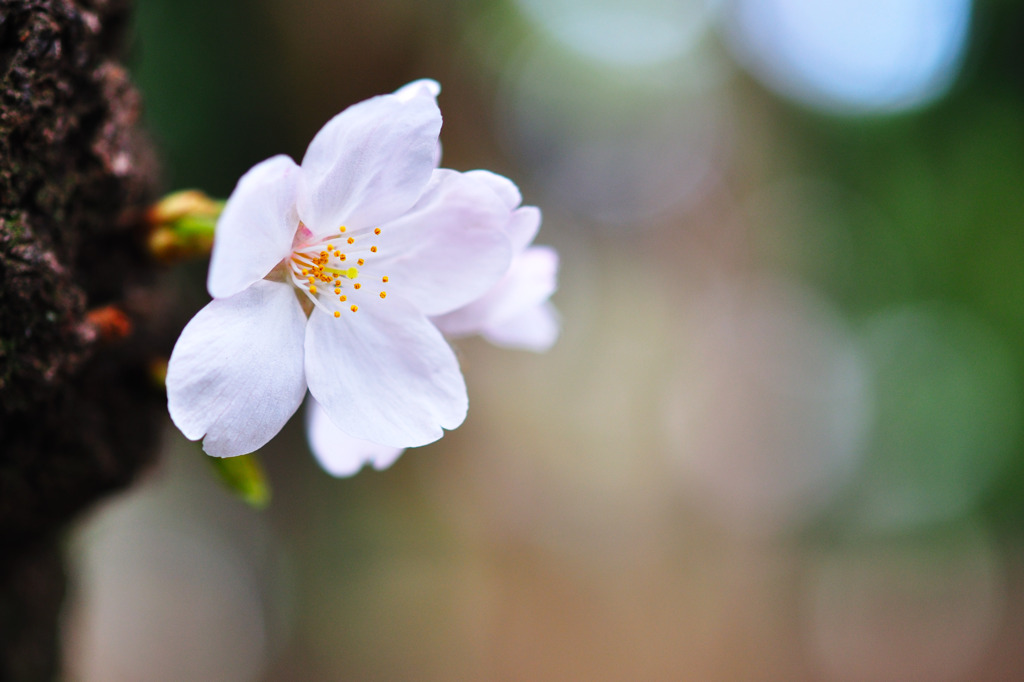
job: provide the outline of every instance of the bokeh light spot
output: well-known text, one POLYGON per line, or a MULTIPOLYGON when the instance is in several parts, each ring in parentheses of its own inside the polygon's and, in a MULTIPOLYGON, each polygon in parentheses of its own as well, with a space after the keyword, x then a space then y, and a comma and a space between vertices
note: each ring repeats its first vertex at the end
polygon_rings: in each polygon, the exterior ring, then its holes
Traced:
POLYGON ((666 403, 666 416, 683 479, 711 515, 741 531, 772 534, 797 528, 825 506, 847 482, 859 459, 868 413, 865 369, 852 335, 832 309, 810 291, 786 282, 762 278, 711 290, 694 310, 688 340, 679 347, 683 363, 678 381, 666 403))
POLYGON ((844 113, 897 111, 924 105, 944 93, 957 74, 967 42, 971 0, 753 0, 735 0, 726 16, 726 28, 734 53, 756 77, 773 90, 811 106, 844 113))
POLYGON ((874 431, 857 496, 855 516, 867 527, 882 529, 902 528, 954 517, 970 510, 1003 468, 1020 428, 1021 399, 1012 358, 1003 340, 983 323, 967 313, 935 304, 918 304, 876 314, 865 329, 865 350, 873 366, 876 413, 874 431))
POLYGON ((705 32, 709 24, 711 3, 702 0, 554 0, 517 0, 524 12, 560 42, 582 55, 600 62, 622 65, 635 65, 655 63, 678 57, 688 51, 705 32))
POLYGON ((499 96, 500 123, 507 133, 507 148, 535 175, 538 186, 546 190, 541 202, 547 207, 558 206, 618 230, 637 225, 654 216, 691 205, 713 185, 726 152, 731 114, 713 77, 697 62, 673 73, 602 70, 565 52, 534 44, 522 58, 508 67, 499 96))

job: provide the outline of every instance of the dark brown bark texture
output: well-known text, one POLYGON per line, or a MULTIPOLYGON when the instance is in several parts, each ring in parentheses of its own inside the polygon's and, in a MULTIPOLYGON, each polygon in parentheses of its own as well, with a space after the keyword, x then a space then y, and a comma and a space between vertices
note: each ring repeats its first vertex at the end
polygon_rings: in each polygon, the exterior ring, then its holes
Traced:
POLYGON ((148 140, 139 131, 140 100, 119 60, 128 19, 129 0, 0 0, 0 680, 43 680, 58 677, 57 621, 64 591, 64 576, 59 547, 61 532, 75 515, 100 497, 126 485, 153 456, 165 409, 162 391, 151 380, 150 362, 166 345, 153 323, 160 305, 152 288, 154 265, 145 253, 141 216, 155 189, 156 167, 148 140))

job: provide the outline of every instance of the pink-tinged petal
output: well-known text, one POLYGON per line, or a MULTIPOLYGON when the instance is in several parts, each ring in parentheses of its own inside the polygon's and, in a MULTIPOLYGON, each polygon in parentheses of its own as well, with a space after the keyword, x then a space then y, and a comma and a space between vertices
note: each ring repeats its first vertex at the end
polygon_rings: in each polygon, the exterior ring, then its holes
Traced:
POLYGON ((334 477, 345 477, 354 475, 366 464, 370 464, 377 470, 385 469, 395 462, 405 449, 381 445, 349 436, 338 428, 315 399, 308 397, 306 407, 306 420, 308 441, 312 452, 323 469, 334 477))
POLYGON ((515 211, 507 228, 507 234, 511 242, 514 254, 520 254, 528 248, 538 233, 541 222, 541 210, 534 206, 524 206, 515 211))
POLYGON ((213 300, 186 325, 170 357, 166 382, 170 416, 187 439, 196 440, 205 436, 204 449, 210 455, 224 457, 251 453, 266 444, 283 426, 300 405, 305 392, 303 349, 305 317, 292 287, 283 283, 260 281, 232 297, 213 300))
POLYGON ((224 298, 236 294, 265 276, 290 253, 293 238, 298 225, 296 202, 299 167, 287 156, 279 155, 259 163, 242 176, 229 198, 217 224, 208 277, 208 290, 213 298, 224 298))
POLYGON ((518 254, 527 248, 535 237, 539 229, 541 221, 541 215, 539 209, 533 206, 527 206, 516 209, 520 206, 522 199, 521 193, 516 185, 506 177, 484 170, 474 170, 463 174, 487 185, 500 197, 510 211, 514 211, 511 220, 506 229, 511 242, 514 254, 518 254))
POLYGON ((411 447, 433 442, 443 435, 442 429, 453 429, 464 421, 468 405, 465 385, 454 353, 436 328, 407 302, 390 297, 360 306, 358 312, 345 311, 339 319, 315 310, 309 319, 306 339, 306 374, 310 392, 328 413, 336 426, 352 437, 395 447, 411 447))
POLYGON ((299 216, 318 237, 335 233, 341 225, 358 228, 376 226, 401 214, 417 201, 435 167, 434 162, 441 123, 440 111, 428 87, 416 88, 407 99, 392 95, 379 96, 351 106, 333 118, 319 131, 310 144, 302 161, 302 183, 299 196, 299 216))
POLYGON ((458 336, 482 333, 486 330, 497 325, 502 325, 545 303, 557 288, 558 255, 554 249, 544 246, 536 246, 528 249, 515 260, 505 276, 495 287, 484 296, 453 312, 433 319, 436 325, 445 333, 451 336, 458 336))
POLYGON ((484 184, 457 172, 442 169, 437 171, 420 201, 402 217, 381 227, 382 233, 376 240, 379 244, 378 258, 374 262, 374 271, 389 275, 389 289, 414 303, 426 315, 438 315, 455 309, 479 297, 497 282, 507 270, 511 259, 511 247, 505 232, 509 219, 509 212, 497 195, 484 184))
POLYGON ((522 198, 521 194, 517 186, 510 179, 487 170, 473 170, 463 174, 488 185, 503 201, 508 209, 512 210, 516 208, 521 204, 522 198))
POLYGON ((481 335, 491 343, 503 347, 541 352, 549 350, 557 340, 560 329, 560 323, 557 311, 549 301, 540 305, 527 309, 515 316, 501 322, 490 325, 482 330, 481 335))

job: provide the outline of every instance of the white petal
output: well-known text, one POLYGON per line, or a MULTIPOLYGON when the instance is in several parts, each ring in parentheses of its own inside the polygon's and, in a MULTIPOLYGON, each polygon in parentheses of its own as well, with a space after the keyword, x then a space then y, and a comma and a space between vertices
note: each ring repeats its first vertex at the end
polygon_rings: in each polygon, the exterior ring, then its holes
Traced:
POLYGON ((208 291, 215 299, 234 295, 265 276, 289 254, 298 223, 295 201, 300 168, 287 156, 279 155, 259 163, 241 177, 226 204, 217 224, 208 277, 208 291))
POLYGON ((482 332, 483 338, 498 346, 542 352, 550 349, 558 338, 560 325, 558 313, 548 301, 541 305, 526 309, 518 315, 498 323, 487 326, 482 332))
POLYGON ((486 295, 464 307, 446 315, 433 318, 435 323, 444 333, 454 336, 482 333, 488 328, 505 325, 529 311, 544 304, 557 288, 558 255, 551 247, 536 246, 528 249, 515 260, 504 278, 486 295))
POLYGON ((377 470, 387 469, 402 454, 403 448, 381 445, 349 436, 337 427, 316 400, 309 397, 306 406, 306 419, 308 440, 311 450, 323 469, 333 476, 342 477, 350 476, 356 473, 366 464, 370 464, 377 470))
MULTIPOLYGON (((430 79, 421 79, 410 83, 396 90, 393 94, 403 102, 408 101, 414 97, 423 95, 430 96, 436 99, 441 90, 441 86, 437 81, 430 79)), ((434 154, 432 159, 434 169, 439 166, 442 155, 442 149, 439 139, 435 146, 434 154)))
POLYGON ((401 214, 417 200, 433 172, 441 121, 440 111, 428 87, 419 87, 410 91, 410 96, 382 95, 351 106, 333 118, 319 131, 310 144, 302 161, 302 184, 299 197, 299 214, 304 223, 318 236, 333 234, 342 225, 359 228, 378 225, 401 214))
POLYGON ((479 297, 497 282, 507 270, 511 259, 511 247, 505 232, 509 219, 509 212, 497 195, 483 183, 453 171, 443 169, 435 171, 430 185, 419 202, 404 216, 383 226, 378 241, 381 248, 373 269, 389 276, 389 294, 392 289, 428 315, 443 314, 479 297))
POLYGON ((345 312, 339 319, 315 310, 310 317, 306 340, 306 374, 310 391, 339 428, 353 437, 395 447, 410 447, 433 442, 443 435, 442 428, 452 429, 463 423, 468 405, 465 385, 454 354, 437 329, 407 302, 391 296, 362 305, 356 313, 345 312))
POLYGON ((437 169, 440 165, 443 153, 442 145, 439 140, 435 148, 433 158, 432 160, 434 169, 437 169))
POLYGON ((432 79, 419 79, 401 87, 393 93, 399 100, 405 102, 410 100, 417 96, 426 95, 435 98, 440 94, 441 88, 440 84, 436 81, 432 79))
POLYGON ((223 457, 251 453, 266 444, 283 426, 299 406, 305 393, 303 346, 305 318, 291 286, 276 282, 260 281, 232 297, 213 300, 186 325, 170 357, 166 382, 170 417, 186 437, 194 441, 205 435, 204 448, 208 454, 223 457))
POLYGON ((487 170, 473 170, 465 173, 465 175, 488 185, 504 201, 507 208, 511 210, 516 208, 521 204, 522 198, 521 194, 517 186, 510 179, 487 170))

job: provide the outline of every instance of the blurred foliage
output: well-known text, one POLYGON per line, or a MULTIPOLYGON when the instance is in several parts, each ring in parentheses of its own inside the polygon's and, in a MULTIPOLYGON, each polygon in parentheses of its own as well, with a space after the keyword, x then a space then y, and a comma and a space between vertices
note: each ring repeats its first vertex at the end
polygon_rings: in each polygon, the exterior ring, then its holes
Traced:
MULTIPOLYGON (((828 621, 866 591, 884 613, 889 606, 888 579, 927 607, 929 579, 937 594, 981 594, 978 633, 996 622, 1002 592, 1003 549, 1019 545, 1024 514, 1024 4, 1012 0, 976 2, 966 63, 951 92, 923 110, 875 116, 827 116, 785 101, 742 74, 713 33, 687 56, 646 72, 595 64, 556 45, 509 1, 416 3, 140 0, 134 76, 144 91, 149 126, 163 151, 168 190, 193 186, 222 198, 251 164, 280 152, 298 158, 318 125, 349 103, 424 75, 441 79, 445 158, 508 172, 546 213, 541 242, 557 244, 563 253, 562 289, 555 301, 565 316, 564 340, 548 357, 509 357, 460 344, 473 403, 468 424, 424 452, 407 453, 391 470, 337 482, 317 470, 294 423, 267 449, 266 464, 277 494, 264 519, 285 539, 294 564, 295 636, 276 673, 368 679, 415 677, 424 662, 439 680, 450 663, 495 673, 517 668, 521 646, 571 667, 552 643, 572 629, 597 661, 624 632, 668 659, 680 648, 673 628, 693 634, 697 679, 755 679, 731 653, 757 646, 776 663, 757 679, 811 679, 792 650, 794 607, 801 561, 820 551, 819 615, 841 643, 846 621, 828 621), (871 413, 856 471, 793 550, 784 532, 773 543, 727 533, 675 475, 663 432, 673 366, 707 317, 680 322, 702 277, 758 281, 763 271, 818 294, 845 319, 833 327, 793 315, 807 330, 852 339, 870 372, 871 413), (716 187, 687 205, 660 206, 644 226, 598 225, 561 198, 543 175, 575 141, 584 160, 613 158, 590 169, 591 194, 612 204, 631 180, 644 191, 646 157, 681 158, 722 117, 732 138, 706 155, 716 187), (507 130, 514 106, 531 107, 518 138, 507 130), (706 628, 720 627, 718 647, 701 645, 706 628), (709 59, 708 71, 684 71, 687 60, 709 59), (669 135, 677 120, 681 132, 663 145, 645 132, 669 135), (652 145, 623 162, 635 138, 652 145), (608 156, 585 156, 609 136, 608 156), (395 641, 410 644, 404 655, 390 656, 395 641), (961 583, 957 561, 975 583, 961 583)), ((682 176, 683 163, 654 169, 668 185, 682 176)), ((704 400, 691 375, 678 388, 704 400)), ((668 663, 646 677, 674 679, 668 663)), ((752 354, 741 344, 721 364, 752 354)), ((802 355, 782 369, 814 364, 802 355)), ((198 267, 186 286, 201 287, 198 267)))
MULTIPOLYGON (((876 118, 827 117, 783 104, 772 112, 796 149, 785 156, 786 168, 775 172, 800 174, 843 188, 843 196, 827 209, 841 234, 832 236, 831 249, 807 248, 805 261, 795 264, 799 271, 860 320, 890 306, 911 301, 948 302, 989 326, 1009 345, 1008 382, 1024 388, 1024 243, 1024 61, 1024 7, 1015 2, 977 4, 972 42, 962 78, 947 97, 926 110, 876 118)), ((1006 454, 1007 467, 984 503, 990 514, 1017 535, 1024 520, 1024 440, 1019 428, 1024 416, 1016 404, 1016 434, 1006 454)), ((953 405, 937 403, 931 417, 943 422, 942 412, 953 405)), ((811 237, 828 240, 828 232, 811 237)))
POLYGON ((136 39, 132 47, 133 76, 145 95, 146 124, 154 136, 163 156, 167 188, 200 187, 212 196, 227 196, 240 174, 256 162, 281 151, 280 131, 286 122, 287 105, 277 93, 274 33, 261 12, 254 12, 252 3, 229 0, 223 2, 143 0, 136 5, 136 39))

